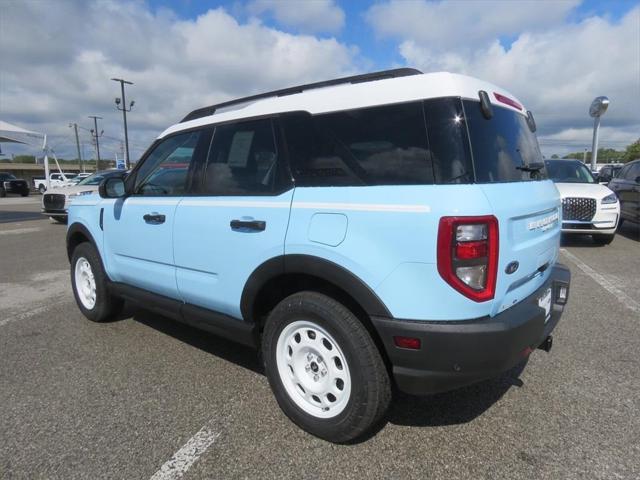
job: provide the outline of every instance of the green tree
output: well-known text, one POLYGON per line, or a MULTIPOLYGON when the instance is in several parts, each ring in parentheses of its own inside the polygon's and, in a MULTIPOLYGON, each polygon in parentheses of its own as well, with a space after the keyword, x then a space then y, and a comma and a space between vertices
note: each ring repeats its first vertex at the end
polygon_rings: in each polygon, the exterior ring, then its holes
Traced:
POLYGON ((634 160, 640 158, 640 139, 627 146, 624 155, 624 161, 626 162, 634 160))
POLYGON ((15 155, 13 159, 14 164, 15 163, 36 163, 36 158, 32 155, 15 155))

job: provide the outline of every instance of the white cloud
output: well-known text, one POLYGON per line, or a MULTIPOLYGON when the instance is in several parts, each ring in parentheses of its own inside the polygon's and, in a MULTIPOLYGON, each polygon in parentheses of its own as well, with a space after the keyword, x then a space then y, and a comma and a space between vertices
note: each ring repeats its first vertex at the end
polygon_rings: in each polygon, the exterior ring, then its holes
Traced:
MULTIPOLYGON (((127 89, 127 99, 135 99, 136 105, 129 117, 130 143, 138 156, 158 133, 193 109, 235 97, 351 73, 358 58, 358 50, 332 39, 322 39, 308 35, 294 35, 265 26, 255 19, 242 24, 221 8, 211 10, 194 20, 180 20, 169 11, 151 12, 145 4, 106 1, 53 4, 34 1, 4 4, 0 24, 0 118, 23 127, 56 135, 60 153, 74 154, 76 148, 67 122, 76 122, 87 128, 91 127, 87 115, 96 114, 104 117, 102 124, 106 134, 101 147, 111 156, 119 144, 113 138, 122 138, 121 113, 115 109, 113 99, 120 94, 119 85, 109 79, 113 77, 125 78, 136 83, 127 89)), ((88 134, 82 129, 83 139, 88 140, 88 134)))
POLYGON ((494 39, 500 36, 519 34, 523 29, 534 30, 545 30, 556 24, 561 23, 566 14, 579 4, 581 0, 560 0, 545 2, 534 0, 506 1, 448 1, 428 2, 424 0, 405 1, 393 0, 372 6, 366 14, 366 18, 379 35, 411 40, 422 45, 427 45, 433 50, 451 49, 462 50, 494 39))
POLYGON ((269 14, 282 26, 295 28, 302 32, 319 33, 336 33, 344 27, 345 21, 345 12, 332 0, 308 0, 304 1, 296 0, 254 0, 247 5, 248 12, 253 15, 269 14))
POLYGON ((544 151, 550 153, 563 148, 590 146, 592 120, 587 114, 592 98, 606 94, 612 102, 602 121, 601 146, 621 147, 623 142, 629 143, 639 137, 640 129, 640 7, 634 8, 618 21, 595 16, 576 22, 569 22, 563 18, 576 2, 459 2, 453 3, 392 2, 373 6, 366 17, 379 35, 398 37, 398 51, 407 63, 426 71, 445 70, 467 74, 491 81, 506 88, 518 96, 535 114, 544 151), (509 47, 504 47, 500 39, 506 36, 514 39, 509 47), (562 137, 552 137, 562 131, 562 137))

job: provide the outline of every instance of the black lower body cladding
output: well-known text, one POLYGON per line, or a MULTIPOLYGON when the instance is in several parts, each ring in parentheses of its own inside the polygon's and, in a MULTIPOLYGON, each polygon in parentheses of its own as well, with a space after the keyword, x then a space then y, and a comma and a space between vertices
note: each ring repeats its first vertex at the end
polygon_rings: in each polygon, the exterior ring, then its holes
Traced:
POLYGON ((520 362, 549 336, 559 321, 565 305, 556 303, 556 296, 560 286, 565 286, 568 294, 571 275, 569 269, 557 263, 553 268, 550 277, 537 291, 516 305, 495 316, 462 321, 418 321, 373 317, 372 320, 379 333, 393 368, 393 374, 399 389, 409 394, 422 395, 447 391, 500 375, 520 362), (421 339, 421 348, 417 350, 396 347, 393 336, 400 336, 421 339), (548 288, 552 288, 551 316, 547 319, 544 309, 538 305, 538 299, 548 288))

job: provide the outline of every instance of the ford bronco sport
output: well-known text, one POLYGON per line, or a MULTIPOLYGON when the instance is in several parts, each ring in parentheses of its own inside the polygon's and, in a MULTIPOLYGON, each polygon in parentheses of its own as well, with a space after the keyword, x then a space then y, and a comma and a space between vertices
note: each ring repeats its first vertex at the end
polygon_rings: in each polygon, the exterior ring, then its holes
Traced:
POLYGON ((428 394, 453 389, 499 375, 540 347, 547 350, 569 294, 570 271, 558 263, 561 207, 558 191, 546 175, 536 138, 534 119, 511 94, 487 82, 449 73, 422 74, 415 69, 399 69, 290 88, 198 109, 160 135, 126 179, 108 178, 100 186, 99 194, 80 197, 70 207, 67 240, 73 290, 79 308, 89 320, 103 321, 115 316, 125 299, 141 303, 145 308, 261 350, 266 376, 285 415, 307 431, 334 442, 346 442, 366 433, 383 417, 389 405, 393 386, 412 394, 428 394))

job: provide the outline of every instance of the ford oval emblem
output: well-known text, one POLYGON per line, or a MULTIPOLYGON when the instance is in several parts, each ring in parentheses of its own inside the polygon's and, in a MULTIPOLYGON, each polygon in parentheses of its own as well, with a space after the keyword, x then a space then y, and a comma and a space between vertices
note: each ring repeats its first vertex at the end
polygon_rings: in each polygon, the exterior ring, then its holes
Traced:
POLYGON ((505 269, 506 274, 512 274, 518 270, 519 266, 519 262, 517 261, 513 261, 509 263, 505 269))

